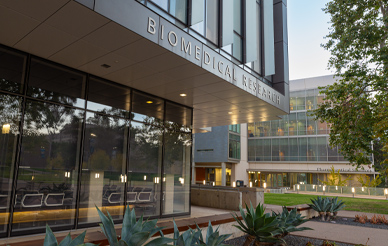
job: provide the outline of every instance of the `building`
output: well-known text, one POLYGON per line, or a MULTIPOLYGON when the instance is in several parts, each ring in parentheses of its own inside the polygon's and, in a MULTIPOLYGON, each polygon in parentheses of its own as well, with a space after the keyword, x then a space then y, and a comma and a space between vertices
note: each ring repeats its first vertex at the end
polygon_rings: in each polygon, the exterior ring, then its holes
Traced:
POLYGON ((329 138, 330 126, 324 122, 316 121, 307 111, 316 108, 319 103, 323 101, 324 95, 320 94, 318 87, 335 83, 333 76, 317 77, 290 81, 290 114, 282 116, 280 120, 263 121, 238 125, 215 127, 208 133, 201 133, 195 134, 195 151, 196 183, 206 183, 218 185, 231 185, 238 180, 243 180, 245 185, 263 187, 265 182, 267 187, 291 187, 295 184, 321 184, 321 181, 327 181, 332 166, 342 174, 342 180, 346 179, 349 174, 351 178, 348 184, 354 186, 360 185, 356 179, 358 174, 377 174, 371 166, 364 166, 364 170, 357 170, 349 164, 339 152, 337 147, 333 148, 329 147, 329 138))
POLYGON ((289 112, 286 0, 209 1, 133 0, 102 1, 98 0, 17 1, 6 0, 0 2, 0 66, 0 122, 2 126, 0 158, 0 237, 6 237, 44 232, 46 223, 50 225, 54 231, 96 226, 99 221, 95 205, 110 213, 116 222, 122 221, 125 204, 135 208, 138 215, 142 213, 153 218, 188 215, 190 211, 190 182, 192 133, 211 126, 276 119, 289 112))

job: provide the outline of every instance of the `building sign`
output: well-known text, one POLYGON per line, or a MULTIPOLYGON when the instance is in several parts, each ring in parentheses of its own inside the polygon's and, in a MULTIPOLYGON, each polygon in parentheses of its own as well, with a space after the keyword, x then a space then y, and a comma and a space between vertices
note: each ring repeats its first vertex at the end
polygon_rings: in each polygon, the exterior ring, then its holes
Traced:
POLYGON ((279 93, 269 86, 240 67, 200 42, 196 39, 162 18, 160 17, 158 21, 148 16, 147 25, 147 32, 152 35, 156 36, 158 40, 158 44, 208 71, 246 91, 251 94, 271 104, 279 107, 284 99, 284 96, 279 93))

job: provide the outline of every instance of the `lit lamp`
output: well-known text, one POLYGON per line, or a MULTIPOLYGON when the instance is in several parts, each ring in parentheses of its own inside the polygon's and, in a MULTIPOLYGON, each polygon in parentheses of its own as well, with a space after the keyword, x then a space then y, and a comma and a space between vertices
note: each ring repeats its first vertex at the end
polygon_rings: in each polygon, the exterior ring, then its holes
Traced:
POLYGON ((99 173, 95 173, 95 177, 97 180, 100 176, 100 174, 99 173))
POLYGON ((252 187, 252 182, 249 183, 250 187, 252 187))
POLYGON ((70 172, 65 172, 65 176, 66 178, 70 178, 70 172))
POLYGON ((336 186, 336 190, 338 190, 338 186, 336 186))
POLYGON ((384 193, 386 197, 386 200, 388 200, 388 189, 384 189, 384 193))
POLYGON ((159 177, 155 177, 154 179, 154 183, 157 184, 159 183, 159 177))
POLYGON ((362 187, 362 191, 364 191, 364 187, 362 187))
POLYGON ((323 195, 325 195, 325 186, 321 187, 323 188, 323 195))
POLYGON ((144 176, 144 180, 147 180, 147 176, 145 174, 144 176))
POLYGON ((126 175, 122 175, 121 173, 120 178, 121 182, 124 183, 128 180, 127 179, 126 175))
POLYGON ((264 181, 263 186, 263 188, 266 189, 267 185, 264 181))
POLYGON ((236 187, 236 182, 233 182, 232 185, 232 187, 236 187))
POLYGON ((179 179, 181 184, 183 185, 184 183, 184 178, 181 178, 179 179))
POLYGON ((206 185, 206 181, 204 179, 203 181, 203 185, 206 185))
POLYGON ((355 196, 355 189, 356 188, 352 187, 353 199, 355 196))
POLYGON ((214 185, 212 186, 215 186, 215 182, 211 183, 214 185))
POLYGON ((297 188, 297 194, 299 194, 300 185, 298 183, 297 188))
POLYGON ((2 134, 9 134, 10 128, 10 124, 4 124, 2 127, 2 134))

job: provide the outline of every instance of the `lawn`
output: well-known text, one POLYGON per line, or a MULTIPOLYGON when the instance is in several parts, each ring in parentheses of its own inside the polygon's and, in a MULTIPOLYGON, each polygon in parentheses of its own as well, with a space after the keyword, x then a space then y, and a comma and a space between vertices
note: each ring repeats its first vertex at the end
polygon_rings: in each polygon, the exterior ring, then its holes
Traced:
MULTIPOLYGON (((364 212, 370 213, 383 214, 388 214, 388 200, 384 200, 366 199, 359 198, 339 197, 339 200, 343 200, 346 206, 344 210, 364 212)), ((287 206, 302 204, 306 204, 311 203, 310 199, 318 197, 315 195, 293 194, 281 194, 265 193, 265 204, 269 204, 287 206)))

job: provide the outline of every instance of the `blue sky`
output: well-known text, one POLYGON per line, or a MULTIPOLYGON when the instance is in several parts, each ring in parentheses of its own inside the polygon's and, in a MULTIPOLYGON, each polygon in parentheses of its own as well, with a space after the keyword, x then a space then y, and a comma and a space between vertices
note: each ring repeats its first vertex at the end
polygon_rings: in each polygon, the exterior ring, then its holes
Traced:
POLYGON ((289 51, 289 66, 290 78, 291 80, 295 79, 312 77, 332 74, 333 72, 329 71, 327 65, 330 54, 319 45, 326 42, 324 36, 328 34, 330 25, 328 22, 330 21, 330 17, 321 10, 329 0, 287 0, 288 20, 288 29, 289 51))

